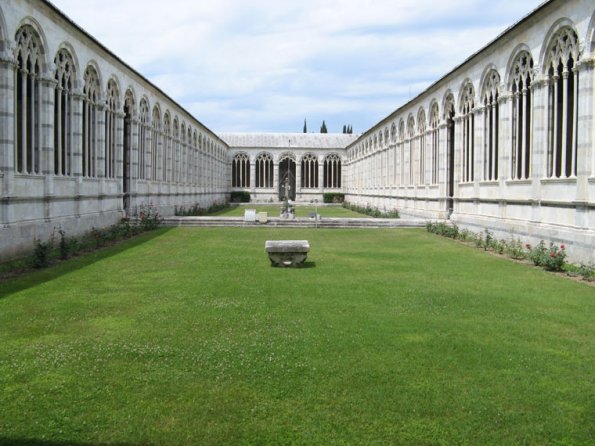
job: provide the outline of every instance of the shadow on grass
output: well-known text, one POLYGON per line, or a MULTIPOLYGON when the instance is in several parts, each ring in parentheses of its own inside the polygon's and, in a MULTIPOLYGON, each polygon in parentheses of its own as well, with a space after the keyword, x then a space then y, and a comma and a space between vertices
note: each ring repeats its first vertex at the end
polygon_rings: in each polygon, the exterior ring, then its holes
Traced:
POLYGON ((312 261, 305 261, 303 264, 295 267, 291 267, 275 266, 271 265, 271 267, 280 269, 293 270, 297 270, 311 268, 315 268, 316 266, 316 262, 312 261))
MULTIPOLYGON (((33 439, 24 439, 0 437, 0 446, 6 445, 17 446, 108 446, 108 443, 77 442, 67 441, 57 441, 33 439)), ((147 442, 140 443, 109 443, 110 446, 150 446, 151 444, 147 442)))
MULTIPOLYGON (((97 250, 82 253, 67 260, 62 261, 43 269, 34 269, 26 271, 13 278, 9 278, 4 280, 0 280, 0 299, 7 297, 14 293, 30 288, 55 279, 61 276, 93 264, 94 263, 112 257, 129 249, 143 244, 148 241, 161 236, 174 228, 159 228, 159 229, 141 234, 132 238, 119 241, 112 245, 97 249, 97 250)), ((0 436, 0 445, 12 443, 3 443, 4 440, 0 436)))

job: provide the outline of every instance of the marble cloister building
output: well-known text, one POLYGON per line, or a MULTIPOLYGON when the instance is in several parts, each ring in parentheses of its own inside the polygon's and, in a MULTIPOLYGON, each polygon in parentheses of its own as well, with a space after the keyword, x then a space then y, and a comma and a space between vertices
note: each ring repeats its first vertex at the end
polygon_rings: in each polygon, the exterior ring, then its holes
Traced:
POLYGON ((433 84, 361 135, 281 134, 216 134, 45 0, 5 0, 0 5, 0 261, 31 249, 33 238, 46 239, 58 226, 70 235, 113 224, 142 205, 156 205, 163 215, 172 215, 175 206, 207 205, 227 200, 232 190, 250 191, 253 201, 277 201, 289 183, 291 197, 298 201, 320 200, 324 192, 343 192, 347 201, 427 219, 450 219, 462 227, 478 231, 488 228, 499 237, 513 237, 533 243, 541 239, 567 244, 571 260, 595 263, 595 6, 591 0, 549 0, 433 84))
POLYGON ((230 146, 229 155, 231 162, 231 191, 249 191, 253 201, 279 201, 285 197, 285 190, 287 186, 290 199, 298 201, 311 201, 315 199, 321 201, 325 192, 343 192, 343 178, 342 161, 345 157, 345 148, 357 140, 357 135, 349 134, 297 133, 270 133, 266 134, 246 133, 229 133, 219 135, 230 146))

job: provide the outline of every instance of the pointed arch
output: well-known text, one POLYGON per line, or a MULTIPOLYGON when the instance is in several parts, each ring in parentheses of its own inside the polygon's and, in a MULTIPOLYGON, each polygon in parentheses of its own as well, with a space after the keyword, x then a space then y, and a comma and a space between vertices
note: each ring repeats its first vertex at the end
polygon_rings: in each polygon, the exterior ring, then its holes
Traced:
POLYGON ((255 188, 273 188, 273 158, 271 154, 267 152, 262 152, 257 155, 255 162, 255 188))
POLYGON ((318 165, 319 167, 318 157, 313 153, 307 153, 302 156, 301 161, 301 188, 318 188, 318 165))
POLYGON ((426 179, 425 172, 426 165, 425 161, 426 157, 426 132, 427 128, 425 108, 419 107, 417 115, 417 144, 418 148, 416 152, 418 160, 417 162, 418 168, 418 182, 422 185, 426 183, 426 179))
POLYGON ((138 178, 142 180, 147 179, 148 174, 147 169, 147 152, 150 136, 151 129, 150 126, 150 105, 147 97, 143 96, 140 101, 139 106, 138 129, 138 178))
POLYGON ((469 182, 474 181, 475 149, 474 143, 475 129, 475 117, 474 113, 475 105, 475 89, 471 81, 467 79, 464 83, 460 91, 460 102, 459 106, 461 115, 462 155, 462 182, 469 182))
POLYGON ((341 157, 336 153, 330 153, 324 158, 323 169, 324 176, 323 181, 323 188, 341 188, 342 181, 341 174, 342 176, 341 167, 341 157))
POLYGON ((172 134, 171 115, 169 110, 166 110, 163 120, 163 150, 162 173, 161 181, 171 181, 171 164, 172 134))
POLYGON ((430 116, 429 120, 431 153, 430 156, 430 184, 438 184, 439 158, 439 134, 440 114, 438 102, 435 99, 430 104, 430 116))
POLYGON ((512 148, 510 171, 510 179, 526 179, 530 177, 532 142, 533 92, 534 62, 530 52, 523 48, 518 51, 512 60, 508 76, 508 86, 512 101, 512 117, 511 122, 512 148))
POLYGON ((408 173, 406 178, 406 184, 410 185, 414 184, 415 179, 414 176, 414 159, 416 151, 415 145, 416 142, 414 138, 416 134, 415 123, 415 119, 412 112, 410 113, 407 119, 407 138, 406 143, 408 148, 407 151, 407 159, 404 160, 408 163, 408 173))
POLYGON ((151 180, 157 180, 160 176, 160 170, 162 157, 161 153, 162 143, 162 126, 161 109, 159 104, 157 101, 153 106, 151 124, 151 180))
POLYGON ((449 118, 454 119, 456 107, 454 95, 450 89, 445 92, 443 99, 442 104, 443 115, 443 119, 447 120, 449 118))
POLYGON ((86 67, 83 79, 83 110, 82 117, 83 127, 82 132, 83 136, 82 159, 82 173, 84 177, 98 177, 99 150, 98 146, 99 136, 99 116, 101 104, 100 103, 100 85, 98 73, 94 66, 90 64, 86 67))
POLYGON ((497 70, 493 67, 484 73, 481 89, 481 100, 483 107, 484 130, 483 179, 489 181, 498 180, 499 138, 499 102, 500 76, 497 70))
POLYGON ((16 132, 15 159, 16 172, 24 174, 42 174, 41 157, 41 83, 40 79, 45 66, 45 51, 39 32, 30 24, 24 24, 18 28, 15 37, 15 44, 16 77, 14 87, 16 132))
POLYGON ((74 173, 73 145, 74 133, 75 130, 74 125, 75 121, 73 104, 77 73, 76 66, 72 53, 64 46, 57 51, 54 61, 55 69, 54 78, 56 82, 54 92, 54 175, 69 176, 74 173))
POLYGON ((237 188, 246 188, 250 187, 250 159, 248 154, 244 152, 240 152, 235 154, 232 160, 232 187, 237 188))
POLYGON ((544 73, 547 77, 548 89, 548 121, 549 141, 547 155, 547 176, 553 178, 564 178, 576 176, 577 168, 577 138, 579 70, 577 68, 580 61, 580 52, 578 34, 570 23, 556 29, 546 47, 543 69, 544 73))
POLYGON ((118 84, 114 78, 108 81, 107 87, 105 115, 105 147, 104 170, 104 176, 108 178, 115 178, 116 174, 116 163, 117 153, 116 149, 117 141, 117 134, 120 104, 120 96, 118 84))

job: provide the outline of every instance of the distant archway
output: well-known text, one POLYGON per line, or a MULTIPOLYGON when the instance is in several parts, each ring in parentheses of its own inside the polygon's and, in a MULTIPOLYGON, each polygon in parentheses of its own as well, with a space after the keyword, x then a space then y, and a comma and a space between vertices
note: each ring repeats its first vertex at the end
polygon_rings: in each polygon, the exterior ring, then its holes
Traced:
POLYGON ((294 156, 290 154, 283 154, 280 159, 279 166, 279 184, 278 186, 279 200, 284 200, 287 194, 290 200, 295 200, 296 196, 296 164, 294 156))

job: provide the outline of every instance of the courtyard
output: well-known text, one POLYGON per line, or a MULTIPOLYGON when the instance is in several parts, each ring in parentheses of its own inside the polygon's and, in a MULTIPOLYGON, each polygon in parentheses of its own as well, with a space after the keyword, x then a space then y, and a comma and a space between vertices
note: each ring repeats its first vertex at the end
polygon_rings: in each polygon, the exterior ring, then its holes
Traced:
POLYGON ((91 444, 157 445, 172 444, 590 444, 594 435, 593 384, 595 332, 592 319, 595 309, 593 288, 429 234, 424 229, 361 229, 177 228, 162 229, 0 284, 0 444, 34 445, 91 444), (270 268, 263 242, 272 239, 307 239, 312 247, 304 269, 270 268))

